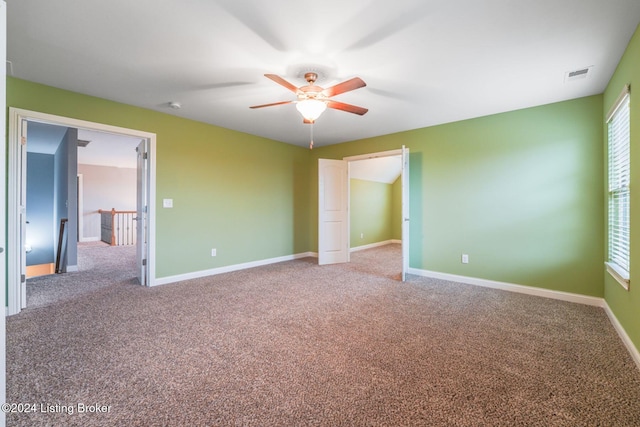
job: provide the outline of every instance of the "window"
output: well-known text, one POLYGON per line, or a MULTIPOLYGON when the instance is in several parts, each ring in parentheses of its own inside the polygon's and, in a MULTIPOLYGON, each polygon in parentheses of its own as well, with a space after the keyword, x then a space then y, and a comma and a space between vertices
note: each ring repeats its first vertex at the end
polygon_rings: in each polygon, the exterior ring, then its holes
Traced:
POLYGON ((608 252, 607 269, 625 289, 629 289, 629 281, 630 213, 630 147, 629 86, 627 85, 607 115, 608 133, 608 252))

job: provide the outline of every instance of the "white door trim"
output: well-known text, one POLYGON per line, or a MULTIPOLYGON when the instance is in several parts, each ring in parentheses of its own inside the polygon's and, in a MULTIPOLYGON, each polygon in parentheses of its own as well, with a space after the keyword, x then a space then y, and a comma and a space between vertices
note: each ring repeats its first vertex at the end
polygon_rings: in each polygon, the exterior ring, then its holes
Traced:
POLYGON ((401 197, 401 217, 402 263, 402 282, 406 281, 409 268, 409 261, 410 255, 409 251, 410 243, 410 201, 409 192, 410 188, 409 179, 409 149, 403 145, 401 150, 402 154, 401 185, 402 196, 401 197))
POLYGON ((78 195, 77 208, 77 212, 78 220, 77 218, 78 236, 78 242, 85 242, 84 233, 84 223, 83 214, 84 210, 83 189, 83 174, 79 173, 77 175, 77 180, 78 186, 77 191, 78 195))
POLYGON ((136 244, 137 272, 138 279, 141 285, 147 286, 148 273, 146 263, 148 258, 146 249, 148 216, 148 202, 147 198, 149 177, 148 174, 148 140, 142 139, 136 147, 136 244))
POLYGON ((155 282, 155 196, 156 174, 155 166, 156 146, 156 134, 138 130, 120 127, 50 114, 10 107, 9 111, 8 168, 8 216, 7 221, 9 234, 7 243, 8 281, 8 315, 20 313, 22 301, 20 294, 20 263, 19 252, 21 244, 21 238, 16 231, 20 229, 18 221, 19 201, 19 188, 17 184, 23 172, 22 167, 19 163, 18 154, 20 145, 19 136, 19 124, 24 120, 68 127, 106 132, 141 138, 149 140, 149 174, 148 217, 149 237, 147 241, 147 250, 148 286, 153 286, 155 282))

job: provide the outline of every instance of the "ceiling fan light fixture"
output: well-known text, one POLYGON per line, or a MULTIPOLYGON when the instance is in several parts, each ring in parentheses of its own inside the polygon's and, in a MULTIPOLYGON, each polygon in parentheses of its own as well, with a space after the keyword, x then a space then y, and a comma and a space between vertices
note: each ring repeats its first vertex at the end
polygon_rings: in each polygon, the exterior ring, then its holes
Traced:
POLYGON ((326 102, 315 99, 305 99, 307 100, 298 101, 296 104, 296 108, 307 121, 313 122, 318 119, 320 115, 324 112, 327 107, 326 102))

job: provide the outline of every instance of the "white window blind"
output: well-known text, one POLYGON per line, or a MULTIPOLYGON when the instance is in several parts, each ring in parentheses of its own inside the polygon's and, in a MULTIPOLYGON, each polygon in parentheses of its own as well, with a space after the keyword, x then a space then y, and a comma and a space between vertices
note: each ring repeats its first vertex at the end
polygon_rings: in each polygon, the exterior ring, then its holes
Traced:
POLYGON ((607 266, 616 279, 627 289, 629 281, 630 215, 630 138, 629 101, 629 89, 627 85, 624 90, 607 116, 608 128, 608 261, 607 266))

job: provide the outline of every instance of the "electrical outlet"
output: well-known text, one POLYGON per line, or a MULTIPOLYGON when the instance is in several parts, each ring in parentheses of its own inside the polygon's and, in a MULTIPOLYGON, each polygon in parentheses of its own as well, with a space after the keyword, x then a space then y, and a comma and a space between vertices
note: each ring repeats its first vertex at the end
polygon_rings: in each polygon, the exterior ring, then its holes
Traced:
POLYGON ((360 236, 361 239, 365 238, 364 237, 364 233, 361 233, 360 236))
POLYGON ((217 256, 217 249, 213 248, 212 250, 211 248, 211 256, 213 257, 217 256))
POLYGON ((464 264, 468 264, 469 262, 469 255, 467 254, 462 254, 461 261, 464 264))

